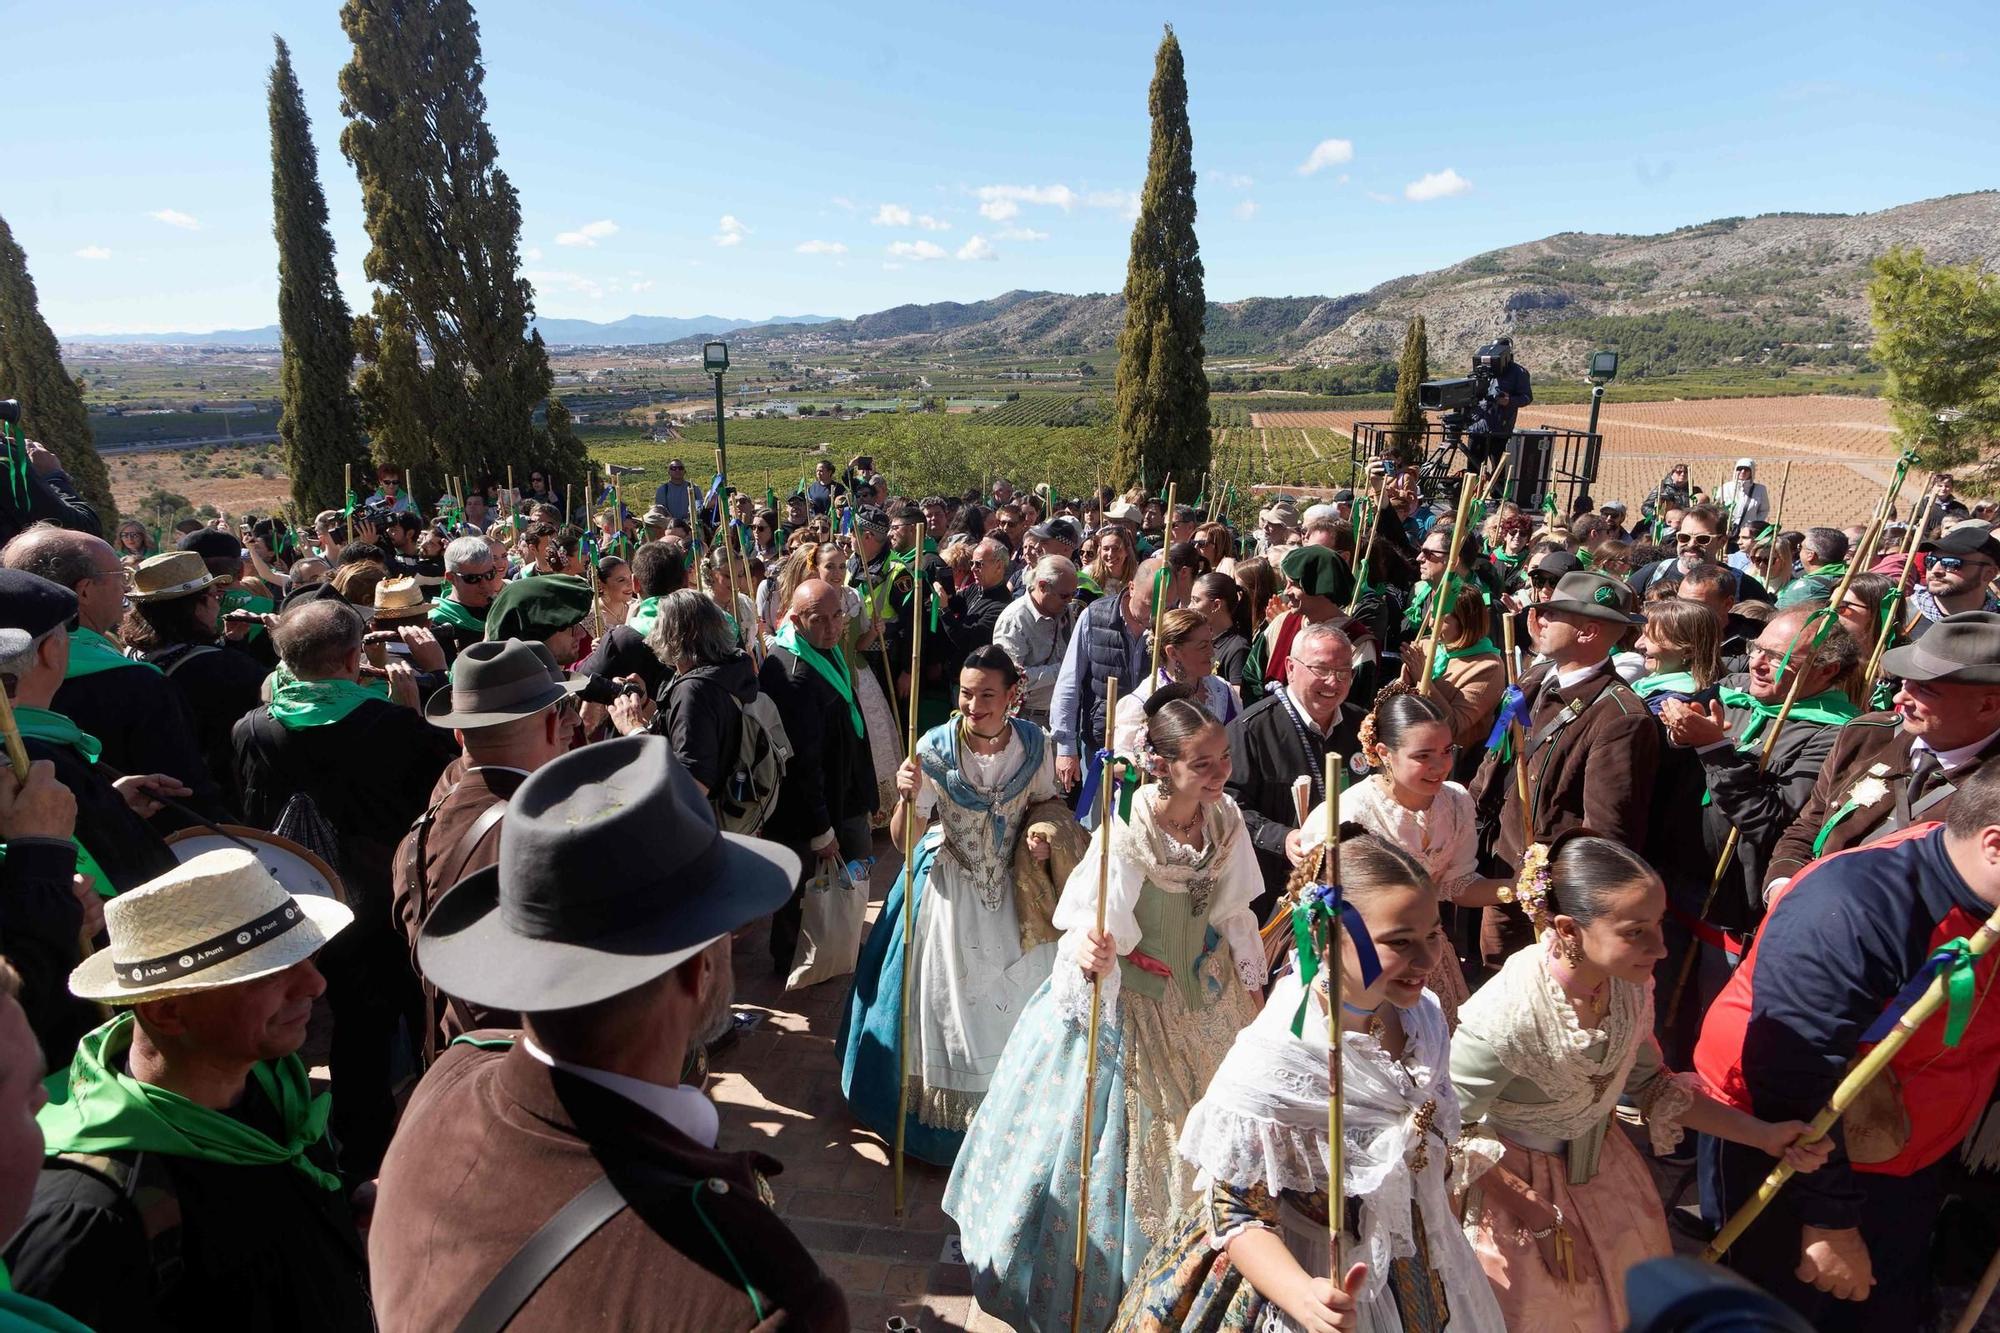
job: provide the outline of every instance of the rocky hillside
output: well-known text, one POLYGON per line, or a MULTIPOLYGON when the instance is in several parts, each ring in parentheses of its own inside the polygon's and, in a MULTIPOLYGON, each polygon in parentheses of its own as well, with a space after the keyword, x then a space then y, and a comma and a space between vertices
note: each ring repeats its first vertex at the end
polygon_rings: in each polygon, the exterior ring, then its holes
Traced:
MULTIPOLYGON (((1566 364, 1592 345, 1643 346, 1661 370, 1759 360, 1828 365, 1855 365, 1869 340, 1865 293, 1871 259, 1895 245, 1918 245, 1935 261, 2000 263, 2000 191, 1937 198, 1864 215, 1778 214, 1717 220, 1654 236, 1567 233, 1478 255, 1436 272, 1393 279, 1363 293, 1342 297, 1259 298, 1209 305, 1207 342, 1211 357, 1273 354, 1303 363, 1326 364, 1394 359, 1411 315, 1425 315, 1435 364, 1453 361, 1502 332, 1513 333, 1524 359, 1544 365, 1566 364)), ((1037 356, 1100 353, 1115 346, 1124 310, 1121 296, 1016 291, 981 303, 904 306, 850 320, 738 331, 737 343, 798 350, 831 344, 879 344, 907 351, 987 351, 1037 356)))

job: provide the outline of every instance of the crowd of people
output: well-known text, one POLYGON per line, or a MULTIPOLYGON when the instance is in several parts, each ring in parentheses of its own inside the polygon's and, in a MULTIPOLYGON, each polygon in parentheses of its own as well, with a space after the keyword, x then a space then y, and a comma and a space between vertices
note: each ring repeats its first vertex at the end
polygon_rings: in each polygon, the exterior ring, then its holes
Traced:
POLYGON ((1464 527, 1407 472, 1370 473, 1362 490, 1276 495, 1240 533, 1216 507, 1108 489, 1076 499, 1012 486, 910 498, 865 459, 820 463, 782 504, 671 472, 642 513, 608 492, 567 511, 546 476, 417 498, 385 464, 368 499, 293 527, 280 516, 101 530, 52 454, 31 451, 33 496, 0 545, 0 677, 22 753, 0 787, 1 1328, 847 1328, 843 1292, 772 1208, 766 1155, 720 1150, 707 1060, 732 1042, 733 943, 753 931, 787 986, 845 986, 838 1083, 854 1121, 950 1175, 944 1198, 982 1309, 1022 1330, 1619 1330, 1629 1274, 1686 1235, 1706 1242, 1781 1162, 1797 1173, 1723 1260, 1818 1328, 1924 1327, 1946 1276, 1970 1283, 2000 1243, 2000 1016, 1982 1012, 1997 962, 1971 945, 2000 892, 2000 536, 1941 476, 1901 521, 1783 531, 1751 458, 1711 498, 1678 465, 1636 503, 1478 501, 1464 527), (1828 1135, 1807 1122, 1932 973, 1952 999, 1828 1135), (863 939, 868 868, 879 853, 905 864, 863 939), (1339 1063, 1342 1152, 1329 1152, 1330 1061, 1339 1063), (1344 922, 1327 957, 1290 920, 1344 922))

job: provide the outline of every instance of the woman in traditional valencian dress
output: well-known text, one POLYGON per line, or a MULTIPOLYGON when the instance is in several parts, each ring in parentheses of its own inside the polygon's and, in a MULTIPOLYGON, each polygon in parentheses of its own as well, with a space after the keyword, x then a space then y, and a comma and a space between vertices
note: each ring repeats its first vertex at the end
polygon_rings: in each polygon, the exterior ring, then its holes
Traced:
MULTIPOLYGON (((1441 901, 1473 909, 1499 901, 1499 882, 1483 878, 1477 873, 1478 837, 1475 805, 1465 786, 1448 780, 1455 759, 1449 713, 1437 703, 1396 682, 1385 688, 1359 729, 1360 755, 1374 767, 1373 775, 1345 789, 1338 804, 1343 823, 1351 822, 1416 856, 1441 901)), ((1456 1027, 1458 1011, 1470 992, 1455 948, 1441 950, 1427 979, 1450 1026, 1456 1027)), ((1301 828, 1308 831, 1323 828, 1324 810, 1310 812, 1301 828)), ((1300 839, 1287 839, 1295 849, 1302 846, 1300 839)))
POLYGON ((1152 1253, 1124 1300, 1115 1327, 1133 1333, 1264 1333, 1332 1327, 1343 1312, 1365 1333, 1450 1329, 1452 1333, 1503 1333, 1501 1314, 1449 1199, 1447 1173, 1459 1127, 1458 1103, 1449 1077, 1449 1034, 1426 975, 1449 948, 1439 924, 1436 892, 1422 867, 1393 843, 1348 824, 1339 851, 1342 892, 1361 917, 1382 971, 1366 986, 1354 943, 1344 935, 1342 1007, 1344 1177, 1348 1201, 1342 1251, 1350 1267, 1337 1288, 1331 1274, 1327 1227, 1328 993, 1324 974, 1312 980, 1310 1002, 1298 967, 1274 982, 1267 1005, 1237 1040, 1183 1129, 1178 1150, 1199 1169, 1197 1203, 1152 1253))
POLYGON ((843 1092, 858 1120, 891 1138, 897 1118, 902 986, 911 988, 910 1096, 905 1145, 912 1155, 940 1165, 951 1165, 1016 1022, 1054 965, 1056 934, 1044 926, 1037 938, 1025 938, 1011 866, 1026 810, 1056 793, 1052 750, 1041 727, 1008 716, 1020 693, 1020 673, 1004 650, 988 645, 969 655, 959 675, 958 715, 920 738, 917 760, 897 770, 898 803, 888 827, 899 844, 906 831, 904 802, 914 800, 919 824, 935 820, 921 836, 911 873, 915 888, 913 944, 903 936, 903 897, 910 887, 899 877, 860 953, 840 1042, 843 1092))
POLYGON ((1223 791, 1231 765, 1225 729, 1190 696, 1193 685, 1173 685, 1153 694, 1145 755, 1159 781, 1138 791, 1128 821, 1115 820, 1104 933, 1095 931, 1101 837, 1071 874, 1052 923, 1064 932, 1053 974, 1017 1025, 947 1187, 943 1209, 956 1220, 981 1309, 1023 1330, 1062 1330, 1070 1326, 1092 975, 1102 976, 1103 1005, 1090 1124, 1091 1152, 1088 1240, 1081 1328, 1104 1329, 1149 1248, 1166 1235, 1175 1217, 1195 1199, 1194 1167, 1174 1151, 1182 1124, 1234 1038, 1254 1013, 1267 968, 1250 905, 1263 887, 1260 871, 1239 811, 1223 791))
POLYGON ((1797 1145, 1805 1123, 1761 1121, 1711 1100, 1693 1077, 1665 1069, 1653 1033, 1652 975, 1665 950, 1660 927, 1667 899, 1661 880, 1636 852, 1578 829, 1529 851, 1516 897, 1538 926, 1541 939, 1509 958, 1498 975, 1462 1006, 1450 1066, 1465 1124, 1466 1227, 1510 1327, 1546 1333, 1607 1333, 1626 1324, 1625 1277, 1632 1265, 1671 1252, 1659 1194, 1636 1148, 1611 1122, 1621 1095, 1635 1101, 1657 1153, 1671 1149, 1685 1128, 1764 1148, 1802 1170, 1816 1170, 1832 1144, 1797 1145))

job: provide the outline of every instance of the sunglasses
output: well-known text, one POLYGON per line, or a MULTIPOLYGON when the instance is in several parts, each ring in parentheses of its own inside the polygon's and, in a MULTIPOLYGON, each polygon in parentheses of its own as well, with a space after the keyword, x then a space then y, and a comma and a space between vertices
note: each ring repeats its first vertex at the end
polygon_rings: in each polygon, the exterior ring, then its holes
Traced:
POLYGON ((457 575, 460 580, 468 584, 478 584, 499 579, 502 571, 494 569, 483 573, 461 573, 457 575))
POLYGON ((1420 548, 1417 554, 1420 559, 1436 561, 1443 561, 1446 553, 1425 548, 1420 548))
POLYGON ((1694 534, 1682 533, 1676 535, 1676 544, 1681 545, 1696 545, 1705 547, 1712 544, 1718 540, 1718 534, 1694 534))
POLYGON ((1933 568, 1945 572, 1955 572, 1964 568, 1969 564, 1975 567, 1985 566, 1991 563, 1982 559, 1970 559, 1966 557, 1951 555, 1932 556, 1931 564, 1933 568))
POLYGON ((1554 575, 1538 573, 1529 575, 1531 586, 1540 589, 1551 589, 1557 586, 1560 577, 1554 575))

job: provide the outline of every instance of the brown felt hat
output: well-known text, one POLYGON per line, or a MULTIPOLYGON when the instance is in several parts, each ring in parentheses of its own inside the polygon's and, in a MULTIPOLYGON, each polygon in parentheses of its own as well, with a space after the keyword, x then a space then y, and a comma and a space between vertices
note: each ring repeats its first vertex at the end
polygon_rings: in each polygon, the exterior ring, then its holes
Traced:
POLYGON ((1623 624, 1645 624, 1644 617, 1637 612, 1637 599, 1628 585, 1621 579, 1594 572, 1580 570, 1564 574, 1557 583, 1553 597, 1530 608, 1543 613, 1561 612, 1623 624))
POLYGON ((1886 674, 1908 680, 1954 684, 2000 684, 2000 613, 1977 611, 1942 617, 1913 642, 1885 651, 1880 665, 1886 674))

